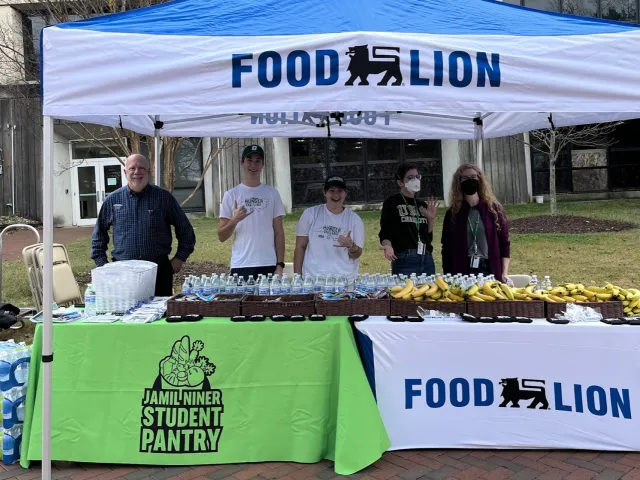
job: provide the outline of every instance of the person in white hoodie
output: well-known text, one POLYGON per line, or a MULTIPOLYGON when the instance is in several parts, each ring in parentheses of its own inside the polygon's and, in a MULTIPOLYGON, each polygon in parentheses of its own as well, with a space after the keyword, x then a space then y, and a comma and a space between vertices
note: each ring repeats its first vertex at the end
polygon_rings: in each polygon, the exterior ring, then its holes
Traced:
POLYGON ((349 282, 355 281, 359 268, 359 259, 363 252, 365 235, 363 222, 357 214, 343 205, 347 195, 347 187, 343 178, 334 175, 326 180, 324 187, 325 204, 310 207, 304 211, 296 228, 296 244, 294 254, 294 273, 313 276, 322 275, 345 276, 349 282))
POLYGON ((237 274, 247 280, 251 274, 255 278, 261 274, 265 275, 272 274, 282 275, 284 269, 285 239, 283 220, 285 209, 278 191, 272 187, 262 184, 260 178, 264 165, 264 151, 260 145, 249 145, 243 151, 241 163, 243 170, 243 182, 224 194, 221 208, 218 235, 220 241, 224 242, 235 234, 233 241, 230 275, 237 274))

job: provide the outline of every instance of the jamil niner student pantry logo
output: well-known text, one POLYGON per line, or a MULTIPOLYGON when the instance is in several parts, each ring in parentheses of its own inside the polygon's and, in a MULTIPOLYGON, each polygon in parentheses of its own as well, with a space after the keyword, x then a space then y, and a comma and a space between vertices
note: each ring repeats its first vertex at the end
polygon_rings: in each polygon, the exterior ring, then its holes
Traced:
POLYGON ((200 355, 205 346, 201 340, 191 342, 189 336, 184 336, 174 344, 170 355, 159 362, 159 373, 151 389, 145 389, 142 404, 142 412, 140 438, 140 451, 147 453, 196 453, 217 452, 222 429, 221 418, 224 408, 222 401, 222 392, 211 387, 209 377, 214 374, 216 367, 206 356, 200 355))

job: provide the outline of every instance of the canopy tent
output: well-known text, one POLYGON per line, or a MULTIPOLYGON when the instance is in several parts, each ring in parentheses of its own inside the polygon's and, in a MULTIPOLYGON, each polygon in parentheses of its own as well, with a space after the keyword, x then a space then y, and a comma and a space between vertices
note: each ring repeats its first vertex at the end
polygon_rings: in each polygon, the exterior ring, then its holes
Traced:
MULTIPOLYGON (((550 113, 556 126, 591 123, 640 117, 640 73, 637 68, 637 53, 640 49, 640 27, 628 24, 542 12, 486 0, 356 0, 298 1, 266 0, 177 0, 153 7, 45 28, 42 36, 44 140, 44 306, 52 303, 53 117, 125 128, 147 135, 232 137, 321 136, 404 138, 449 138, 468 139, 506 135, 549 126, 550 113)), ((43 478, 50 478, 51 311, 45 307, 44 325, 43 478)))

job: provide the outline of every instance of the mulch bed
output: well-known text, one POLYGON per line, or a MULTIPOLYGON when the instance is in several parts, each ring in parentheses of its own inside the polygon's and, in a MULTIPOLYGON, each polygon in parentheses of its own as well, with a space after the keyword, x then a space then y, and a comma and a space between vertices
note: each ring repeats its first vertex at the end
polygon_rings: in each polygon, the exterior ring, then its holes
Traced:
POLYGON ((509 227, 510 233, 523 234, 537 234, 541 233, 564 234, 579 234, 609 232, 618 232, 639 227, 633 223, 607 220, 603 220, 580 216, 564 215, 556 216, 543 216, 527 217, 509 221, 509 227))

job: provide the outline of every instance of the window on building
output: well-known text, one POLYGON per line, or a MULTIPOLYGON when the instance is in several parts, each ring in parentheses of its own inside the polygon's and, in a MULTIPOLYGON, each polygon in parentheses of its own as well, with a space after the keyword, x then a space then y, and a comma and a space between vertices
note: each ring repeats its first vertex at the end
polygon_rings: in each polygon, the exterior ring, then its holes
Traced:
POLYGON ((633 120, 625 122, 616 128, 613 136, 615 143, 609 148, 609 168, 610 190, 625 190, 640 189, 640 134, 640 120, 633 120))
POLYGON ((294 207, 324 203, 323 188, 325 179, 331 175, 338 175, 343 177, 348 186, 347 203, 380 203, 388 196, 398 191, 395 175, 398 165, 403 162, 415 163, 423 176, 421 196, 436 196, 442 199, 442 173, 440 141, 434 140, 349 139, 302 138, 290 139, 290 152, 294 207))
POLYGON ((524 0, 524 6, 535 9, 559 12, 561 11, 560 0, 524 0))
POLYGON ((601 4, 600 9, 602 18, 633 23, 640 21, 638 19, 637 0, 601 0, 601 4))
MULTIPOLYGON (((182 144, 176 153, 174 175, 174 184, 173 195, 180 204, 191 195, 198 183, 202 174, 203 164, 202 141, 198 138, 184 138, 182 144)), ((190 212, 205 210, 205 205, 204 188, 201 186, 195 194, 183 207, 184 210, 190 212)))

